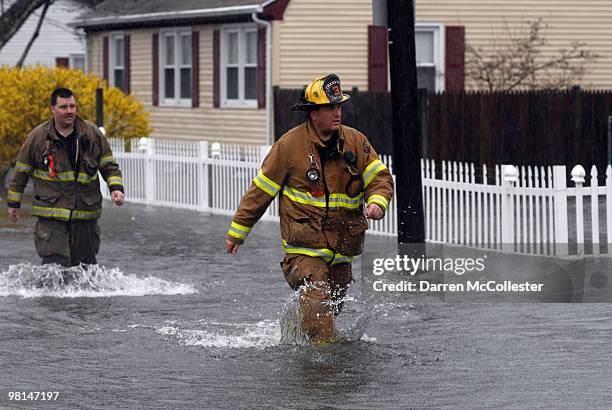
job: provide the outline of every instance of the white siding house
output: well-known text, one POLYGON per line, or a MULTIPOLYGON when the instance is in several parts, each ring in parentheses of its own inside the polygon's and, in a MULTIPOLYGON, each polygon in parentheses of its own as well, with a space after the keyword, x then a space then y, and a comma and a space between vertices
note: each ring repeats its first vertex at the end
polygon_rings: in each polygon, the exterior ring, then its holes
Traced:
MULTIPOLYGON (((57 0, 48 9, 39 35, 29 52, 24 65, 42 65, 52 67, 59 65, 85 69, 85 62, 86 48, 85 35, 82 30, 69 27, 67 24, 86 10, 83 6, 68 0, 57 0)), ((28 19, 21 28, 0 51, 0 65, 9 65, 14 66, 18 61, 31 38, 35 30, 43 8, 38 8, 28 19)), ((9 7, 5 1, 5 10, 9 7)))

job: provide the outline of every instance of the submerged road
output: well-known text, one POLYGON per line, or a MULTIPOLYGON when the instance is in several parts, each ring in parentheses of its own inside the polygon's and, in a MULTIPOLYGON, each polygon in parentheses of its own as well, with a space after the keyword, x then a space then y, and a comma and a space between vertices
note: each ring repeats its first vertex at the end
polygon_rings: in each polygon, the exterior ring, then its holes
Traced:
MULTIPOLYGON (((9 401, 9 392, 58 391, 57 401, 43 403, 50 408, 247 408, 269 407, 292 408, 578 408, 611 407, 612 314, 607 303, 504 303, 488 299, 476 304, 467 296, 440 298, 405 292, 371 293, 369 272, 355 269, 356 280, 338 324, 342 337, 340 343, 319 347, 303 345, 295 330, 294 301, 279 269, 280 252, 277 223, 259 223, 235 258, 224 252, 225 231, 230 218, 168 209, 127 205, 119 209, 106 202, 102 220, 102 244, 97 271, 81 272, 82 278, 69 286, 52 280, 40 288, 35 280, 52 277, 52 273, 38 267, 32 236, 33 219, 27 217, 18 225, 8 222, 3 203, 0 215, 0 408, 27 408, 44 404, 9 401)), ((393 253, 393 240, 370 237, 367 244, 371 250, 369 257, 393 253)))

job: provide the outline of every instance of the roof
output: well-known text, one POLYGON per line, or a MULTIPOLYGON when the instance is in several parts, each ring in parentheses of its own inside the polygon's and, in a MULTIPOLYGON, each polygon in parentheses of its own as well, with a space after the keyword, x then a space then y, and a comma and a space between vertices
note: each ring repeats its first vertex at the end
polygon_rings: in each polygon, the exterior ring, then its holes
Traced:
MULTIPOLYGON (((277 0, 176 0, 172 1, 164 0, 108 0, 101 3, 93 9, 79 16, 71 25, 75 27, 92 28, 100 28, 106 26, 115 26, 141 24, 152 24, 171 20, 175 22, 182 20, 192 21, 196 20, 247 16, 253 13, 262 13, 266 8, 277 0)), ((286 3, 286 1, 278 1, 278 3, 286 3)))

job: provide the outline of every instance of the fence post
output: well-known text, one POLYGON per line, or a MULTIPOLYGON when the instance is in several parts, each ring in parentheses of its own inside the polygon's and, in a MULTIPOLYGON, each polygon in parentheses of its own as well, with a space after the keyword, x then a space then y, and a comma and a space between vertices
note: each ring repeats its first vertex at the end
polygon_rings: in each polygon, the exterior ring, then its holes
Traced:
POLYGON ((502 169, 501 188, 502 192, 501 209, 502 231, 502 251, 511 252, 515 250, 514 231, 515 221, 514 206, 514 195, 513 188, 518 179, 518 170, 512 165, 503 165, 502 169))
POLYGON ((209 172, 208 149, 208 141, 199 141, 198 148, 197 178, 197 185, 199 189, 198 202, 198 209, 202 212, 209 210, 209 172))
POLYGON ((572 180, 576 186, 575 209, 576 218, 577 254, 579 256, 584 256, 584 216, 583 189, 583 185, 585 181, 586 172, 582 165, 576 165, 571 172, 572 180))
POLYGON ((147 142, 144 144, 145 164, 145 198, 147 204, 155 203, 156 192, 157 176, 153 156, 155 153, 155 140, 150 138, 145 139, 140 142, 147 142))
POLYGON ((553 185, 555 209, 553 224, 555 231, 555 254, 558 256, 564 256, 568 255, 568 226, 567 201, 566 166, 553 166, 553 185))

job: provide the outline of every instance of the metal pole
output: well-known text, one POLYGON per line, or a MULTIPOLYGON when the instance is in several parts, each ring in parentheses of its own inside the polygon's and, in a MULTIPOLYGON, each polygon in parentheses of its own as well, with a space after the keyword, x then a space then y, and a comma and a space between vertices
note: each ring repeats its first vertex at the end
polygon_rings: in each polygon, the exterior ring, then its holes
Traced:
POLYGON ((388 0, 388 25, 390 29, 390 57, 391 93, 393 112, 393 148, 394 154, 393 163, 396 176, 396 191, 398 218, 398 243, 400 253, 420 256, 424 254, 425 235, 421 167, 422 144, 421 140, 417 81, 414 18, 414 6, 412 1, 398 0, 388 0))
POLYGON ((96 89, 96 123, 98 127, 102 127, 104 125, 103 106, 104 105, 103 98, 103 89, 100 87, 96 89))

